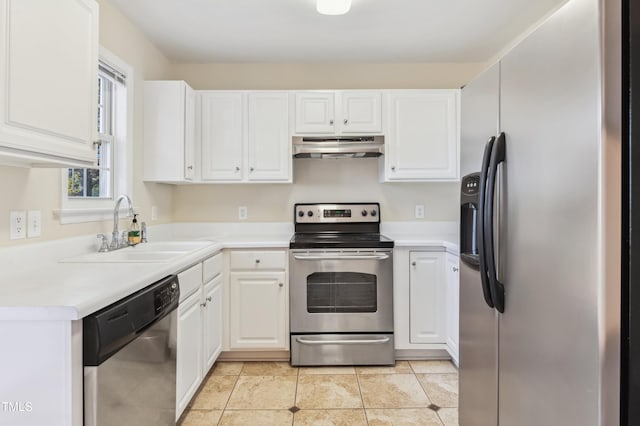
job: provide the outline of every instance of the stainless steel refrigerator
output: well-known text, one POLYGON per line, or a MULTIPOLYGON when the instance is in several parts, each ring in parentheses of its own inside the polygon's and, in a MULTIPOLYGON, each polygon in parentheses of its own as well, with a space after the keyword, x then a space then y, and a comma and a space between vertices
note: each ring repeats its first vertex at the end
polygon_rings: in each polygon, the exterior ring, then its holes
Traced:
POLYGON ((460 385, 459 418, 461 426, 614 425, 619 423, 620 337, 620 0, 569 0, 483 74, 462 89, 461 166, 462 172, 460 250, 460 385))

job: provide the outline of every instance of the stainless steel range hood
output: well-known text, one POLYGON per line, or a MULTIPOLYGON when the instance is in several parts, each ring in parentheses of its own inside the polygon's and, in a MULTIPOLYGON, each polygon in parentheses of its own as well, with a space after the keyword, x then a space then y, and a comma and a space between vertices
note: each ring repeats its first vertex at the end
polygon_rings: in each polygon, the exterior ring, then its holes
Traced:
POLYGON ((379 135, 375 136, 335 136, 321 137, 293 136, 293 158, 313 158, 326 159, 349 158, 363 158, 378 157, 384 154, 384 136, 379 135))

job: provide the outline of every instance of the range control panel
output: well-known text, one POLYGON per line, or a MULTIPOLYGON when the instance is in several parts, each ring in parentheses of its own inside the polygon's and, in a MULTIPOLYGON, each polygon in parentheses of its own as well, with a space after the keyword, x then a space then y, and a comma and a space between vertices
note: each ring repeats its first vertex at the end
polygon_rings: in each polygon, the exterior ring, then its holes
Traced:
POLYGON ((373 203, 353 204, 348 203, 344 204, 296 204, 294 208, 295 223, 380 223, 380 207, 378 203, 373 203))

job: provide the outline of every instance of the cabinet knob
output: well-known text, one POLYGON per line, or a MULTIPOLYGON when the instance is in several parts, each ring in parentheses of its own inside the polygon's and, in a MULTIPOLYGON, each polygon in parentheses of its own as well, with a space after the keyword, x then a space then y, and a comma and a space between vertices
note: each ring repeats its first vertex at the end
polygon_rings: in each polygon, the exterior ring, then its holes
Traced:
POLYGON ((189 170, 193 170, 193 166, 191 165, 186 168, 189 170))
POLYGON ((332 118, 330 121, 329 119, 329 124, 332 125, 334 124, 334 120, 332 118))
POLYGON ((281 288, 285 286, 284 285, 281 281, 279 284, 279 288, 280 286, 281 288))
POLYGON ((458 272, 459 270, 459 268, 454 266, 455 267, 452 267, 453 272, 458 272))
POLYGON ((255 262, 257 264, 261 263, 260 262, 260 259, 256 259, 255 262))
POLYGON ((343 121, 344 125, 347 125, 348 123, 348 119, 345 118, 343 121))
POLYGON ((414 260, 411 264, 411 265, 415 267, 417 264, 414 260))
POLYGON ((212 301, 212 297, 210 296, 206 298, 206 301, 211 302, 212 301))
POLYGON ((254 167, 250 167, 249 172, 250 170, 250 173, 254 171, 254 167))
POLYGON ((237 167, 236 165, 235 170, 236 173, 240 171, 240 167, 238 165, 237 167))
POLYGON ((396 168, 397 167, 393 166, 391 167, 391 171, 395 172, 396 168))
POLYGON ((201 303, 200 306, 202 307, 206 307, 207 303, 206 305, 206 301, 205 303, 201 303))

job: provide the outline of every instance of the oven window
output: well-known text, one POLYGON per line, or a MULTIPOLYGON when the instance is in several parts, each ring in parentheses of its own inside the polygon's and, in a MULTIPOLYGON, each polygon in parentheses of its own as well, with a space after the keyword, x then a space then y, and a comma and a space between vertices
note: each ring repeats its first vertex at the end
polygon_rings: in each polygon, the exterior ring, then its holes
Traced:
POLYGON ((350 313, 377 312, 377 276, 372 274, 349 272, 317 272, 307 276, 307 312, 312 313, 350 313))

